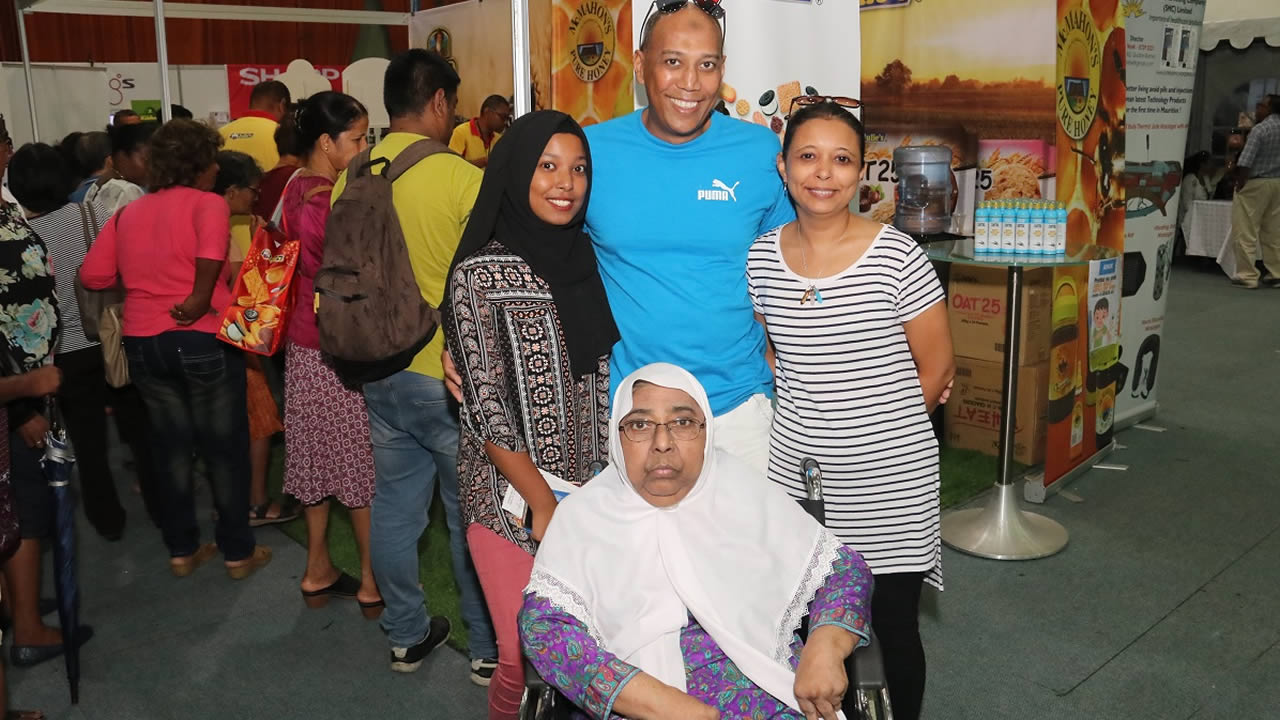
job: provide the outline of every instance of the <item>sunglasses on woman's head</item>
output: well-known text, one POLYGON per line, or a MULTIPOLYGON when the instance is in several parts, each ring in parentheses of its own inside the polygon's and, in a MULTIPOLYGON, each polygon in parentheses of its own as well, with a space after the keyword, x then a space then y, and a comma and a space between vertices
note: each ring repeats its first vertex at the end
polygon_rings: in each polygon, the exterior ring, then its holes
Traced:
POLYGON ((856 109, 864 107, 861 101, 855 98, 843 96, 805 95, 794 98, 788 111, 787 120, 796 112, 797 108, 803 109, 805 107, 826 103, 831 103, 847 109, 856 109))

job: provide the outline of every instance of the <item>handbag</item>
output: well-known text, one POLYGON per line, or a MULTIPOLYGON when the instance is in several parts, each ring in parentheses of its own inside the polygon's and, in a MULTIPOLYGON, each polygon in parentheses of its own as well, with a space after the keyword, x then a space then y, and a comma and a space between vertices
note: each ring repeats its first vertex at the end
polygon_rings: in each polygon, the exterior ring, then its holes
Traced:
POLYGON ((286 231, 279 229, 283 223, 283 201, 289 185, 285 186, 270 223, 256 230, 233 289, 234 303, 222 312, 218 339, 244 351, 269 356, 277 352, 282 345, 293 304, 292 284, 300 252, 300 242, 289 237, 286 231))
MULTIPOLYGON (((125 291, 119 286, 105 290, 91 290, 82 285, 78 271, 73 285, 80 312, 81 324, 85 337, 91 341, 100 341, 100 325, 102 316, 107 306, 123 304, 125 291)), ((91 202, 78 203, 82 221, 83 234, 87 254, 97 234, 97 218, 91 202)), ((121 212, 117 213, 113 221, 118 233, 118 223, 121 212)))
POLYGON ((106 381, 112 388, 121 388, 130 384, 129 366, 123 340, 122 303, 105 306, 100 319, 99 334, 103 354, 106 381))
POLYGON ((18 548, 21 541, 19 525, 14 500, 11 478, 8 439, 7 409, 0 406, 0 563, 8 560, 18 548))

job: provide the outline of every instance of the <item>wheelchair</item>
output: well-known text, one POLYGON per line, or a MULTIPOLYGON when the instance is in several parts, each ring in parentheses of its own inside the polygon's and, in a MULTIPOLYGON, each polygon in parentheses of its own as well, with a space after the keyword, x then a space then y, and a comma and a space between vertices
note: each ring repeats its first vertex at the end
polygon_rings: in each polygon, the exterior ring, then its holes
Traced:
MULTIPOLYGON (((873 631, 869 645, 857 648, 845 663, 849 684, 841 707, 847 720, 894 720, 881 654, 873 631)), ((519 712, 519 720, 567 720, 574 707, 556 688, 543 680, 526 657, 524 661, 525 685, 519 712)), ((798 502, 812 517, 825 526, 825 505, 823 497, 821 468, 814 459, 804 459, 801 469, 806 489, 806 499, 798 502)), ((805 617, 799 631, 802 638, 807 636, 809 620, 805 617)))

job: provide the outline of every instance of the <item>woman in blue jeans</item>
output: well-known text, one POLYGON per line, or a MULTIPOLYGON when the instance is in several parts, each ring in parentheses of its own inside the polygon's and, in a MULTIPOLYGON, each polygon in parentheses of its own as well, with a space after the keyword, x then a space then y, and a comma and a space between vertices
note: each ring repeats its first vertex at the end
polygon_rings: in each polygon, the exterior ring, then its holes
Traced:
POLYGON ((155 431, 154 463, 164 485, 162 531, 170 553, 170 570, 184 578, 221 549, 229 577, 240 580, 271 561, 271 549, 257 545, 248 523, 250 479, 244 355, 216 339, 219 312, 233 301, 224 276, 229 242, 229 210, 225 199, 210 192, 217 172, 216 156, 221 140, 216 131, 192 121, 174 120, 160 128, 151 139, 151 169, 149 194, 125 207, 108 222, 89 252, 81 270, 81 281, 89 289, 105 289, 119 282, 124 286, 123 332, 131 377, 145 400, 155 431), (193 453, 203 460, 218 516, 214 544, 200 544, 192 487, 193 453))

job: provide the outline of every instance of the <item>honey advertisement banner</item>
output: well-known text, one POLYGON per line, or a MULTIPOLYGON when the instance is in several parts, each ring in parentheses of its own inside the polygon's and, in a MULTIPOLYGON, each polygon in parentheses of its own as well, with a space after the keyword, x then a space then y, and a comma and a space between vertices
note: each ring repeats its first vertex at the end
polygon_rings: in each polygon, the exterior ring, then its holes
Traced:
MULTIPOLYGON (((721 95, 725 109, 731 117, 769 127, 781 140, 793 98, 808 94, 858 97, 860 56, 859 39, 859 6, 853 2, 810 0, 722 0, 727 32, 725 47, 726 73, 721 95)), ((632 15, 634 37, 640 38, 647 13, 654 5, 647 0, 638 0, 632 15)), ((636 84, 636 107, 647 105, 642 85, 636 84)))
POLYGON ((1195 78, 1199 32, 1205 9, 1205 0, 1130 0, 1125 3, 1127 46, 1126 144, 1128 149, 1125 165, 1126 207, 1125 274, 1122 304, 1121 353, 1117 372, 1116 423, 1123 427, 1155 413, 1157 405, 1157 373, 1175 238, 1182 199, 1179 193, 1195 78))
MULTIPOLYGON (((972 0, 931 0, 927 3, 896 0, 861 0, 862 71, 861 83, 868 133, 868 153, 888 163, 899 144, 944 144, 953 149, 952 167, 958 190, 951 232, 972 235, 972 211, 978 200, 1048 197, 1052 190, 1054 159, 1050 151, 1055 140, 1054 81, 1054 3, 1019 0, 984 0, 978 13, 972 0)), ((879 170, 868 166, 859 210, 880 222, 893 221, 893 195, 886 190, 879 170)), ((884 175, 897 178, 891 168, 884 175)))
POLYGON ((631 0, 552 0, 551 106, 573 117, 584 126, 602 122, 631 112, 634 108, 633 25, 631 0))
POLYGON ((1124 267, 1118 257, 1125 249, 1125 188, 1124 184, 1126 75, 1125 5, 1119 0, 1058 0, 1056 94, 1056 199, 1067 206, 1067 254, 1103 257, 1085 266, 1055 269, 1053 278, 1047 443, 1044 482, 1048 487, 1109 444, 1114 426, 1118 344, 1115 331, 1122 313, 1112 287, 1124 267), (1106 313, 1097 312, 1104 297, 1106 313))

